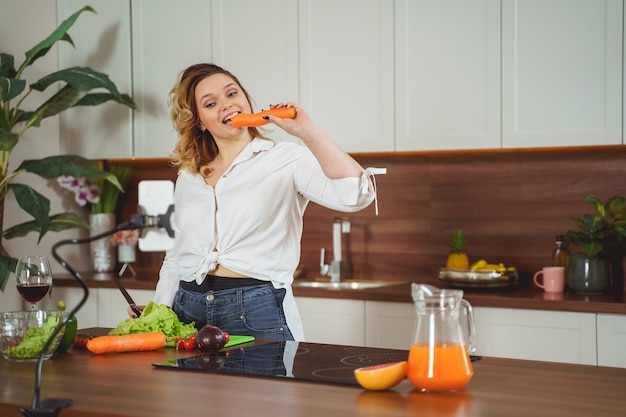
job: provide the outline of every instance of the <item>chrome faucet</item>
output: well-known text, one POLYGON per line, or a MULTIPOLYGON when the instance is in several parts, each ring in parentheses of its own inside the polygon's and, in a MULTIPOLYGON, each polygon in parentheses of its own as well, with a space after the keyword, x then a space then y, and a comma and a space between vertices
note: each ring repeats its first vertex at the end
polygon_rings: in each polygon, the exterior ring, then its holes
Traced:
POLYGON ((335 218, 333 224, 333 259, 330 264, 325 264, 325 249, 321 248, 320 261, 320 273, 325 276, 329 276, 332 283, 340 282, 343 275, 350 275, 349 260, 349 250, 347 237, 350 232, 350 221, 346 216, 344 218, 335 218))

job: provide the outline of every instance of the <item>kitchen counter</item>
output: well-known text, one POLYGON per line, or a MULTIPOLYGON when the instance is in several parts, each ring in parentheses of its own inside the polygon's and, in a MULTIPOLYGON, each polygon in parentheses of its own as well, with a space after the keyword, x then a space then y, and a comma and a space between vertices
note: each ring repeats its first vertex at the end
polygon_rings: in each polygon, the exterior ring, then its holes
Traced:
MULTIPOLYGON (((474 376, 463 392, 430 394, 415 391, 407 379, 389 391, 371 392, 353 386, 295 381, 284 378, 251 377, 158 369, 152 363, 198 354, 169 348, 150 352, 97 355, 72 349, 43 363, 41 398, 71 398, 74 405, 59 412, 61 417, 85 416, 102 417, 162 417, 203 415, 230 416, 252 415, 256 417, 297 416, 407 416, 411 415, 448 417, 473 416, 524 417, 531 416, 579 416, 612 417, 624 414, 626 403, 622 390, 626 385, 626 369, 492 358, 486 357, 473 364, 474 376)), ((30 407, 33 391, 35 363, 11 363, 0 357, 0 415, 6 417, 21 416, 18 407, 30 407)))
MULTIPOLYGON (((516 308, 525 309, 617 314, 626 314, 626 298, 622 296, 574 294, 567 292, 556 297, 548 296, 541 290, 532 286, 522 286, 516 289, 490 290, 466 290, 464 296, 473 306, 482 307, 516 308)), ((354 290, 347 289, 335 290, 294 286, 293 291, 296 296, 399 302, 411 303, 410 281, 401 284, 375 288, 354 290)), ((96 276, 92 273, 81 274, 91 288, 116 288, 114 281, 104 273, 96 276)), ((152 281, 123 278, 123 284, 128 289, 154 290, 156 284, 152 281)), ((79 285, 71 276, 60 275, 54 278, 54 285, 61 287, 74 287, 79 285)))

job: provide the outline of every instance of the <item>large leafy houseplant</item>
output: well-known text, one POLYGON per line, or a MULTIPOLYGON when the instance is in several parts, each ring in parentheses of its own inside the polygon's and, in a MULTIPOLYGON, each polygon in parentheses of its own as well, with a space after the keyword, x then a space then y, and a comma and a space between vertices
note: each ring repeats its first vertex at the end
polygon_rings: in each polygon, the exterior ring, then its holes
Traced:
POLYGON ((588 257, 592 258, 614 247, 624 246, 626 242, 626 198, 619 196, 614 196, 610 198, 604 203, 596 197, 590 194, 583 195, 583 200, 592 204, 596 212, 595 214, 585 214, 580 218, 575 218, 574 221, 578 227, 578 230, 570 230, 565 235, 566 240, 580 246, 582 250, 588 257))
POLYGON ((9 161, 11 154, 25 132, 32 127, 39 127, 42 120, 77 106, 96 106, 111 100, 136 110, 136 104, 128 95, 120 93, 109 77, 88 67, 76 67, 59 70, 29 84, 22 76, 25 69, 47 54, 56 42, 63 41, 75 46, 68 32, 81 13, 87 11, 96 13, 92 7, 85 6, 60 24, 48 37, 26 52, 24 62, 16 69, 14 56, 0 52, 0 229, 2 233, 0 241, 0 290, 4 290, 10 274, 15 268, 16 259, 9 255, 2 244, 2 240, 25 236, 31 232, 37 232, 40 240, 49 231, 59 231, 77 227, 90 228, 80 216, 69 212, 50 215, 50 200, 30 186, 15 182, 17 176, 28 172, 46 179, 52 179, 65 175, 105 181, 123 191, 122 186, 114 174, 101 170, 96 162, 77 155, 64 155, 52 156, 37 160, 25 160, 13 171, 9 172, 9 161), (5 198, 9 192, 13 193, 20 208, 32 216, 33 220, 3 230, 5 198), (58 90, 32 111, 20 108, 27 97, 43 92, 50 86, 59 86, 58 90))
POLYGON ((619 294, 623 293, 624 277, 623 262, 626 246, 626 199, 621 196, 613 196, 604 203, 595 196, 588 194, 583 197, 585 201, 591 203, 595 210, 596 214, 586 214, 574 220, 579 229, 566 232, 565 239, 577 245, 582 249, 582 253, 576 253, 570 258, 568 283, 570 288, 576 292, 604 292, 612 288, 615 293, 619 294))

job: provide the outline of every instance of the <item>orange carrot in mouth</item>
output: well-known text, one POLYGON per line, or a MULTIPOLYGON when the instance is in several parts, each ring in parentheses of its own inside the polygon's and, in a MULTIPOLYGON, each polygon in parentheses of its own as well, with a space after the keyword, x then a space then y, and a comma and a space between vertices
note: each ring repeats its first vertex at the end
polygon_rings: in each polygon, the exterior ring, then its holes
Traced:
POLYGON ((108 335, 95 337, 87 342, 87 349, 91 352, 97 354, 112 353, 119 352, 148 351, 155 350, 166 347, 166 335, 162 332, 149 332, 142 333, 113 336, 108 335))
POLYGON ((231 120, 231 125, 238 128, 243 127, 253 127, 265 125, 269 122, 263 118, 263 116, 272 115, 282 118, 296 118, 296 110, 292 107, 279 107, 252 114, 248 113, 241 113, 234 116, 231 120))

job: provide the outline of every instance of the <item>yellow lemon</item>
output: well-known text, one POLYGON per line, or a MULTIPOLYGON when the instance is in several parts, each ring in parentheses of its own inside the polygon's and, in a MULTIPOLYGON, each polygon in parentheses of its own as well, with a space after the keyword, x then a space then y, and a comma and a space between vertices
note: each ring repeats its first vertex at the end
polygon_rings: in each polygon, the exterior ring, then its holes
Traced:
POLYGON ((357 381, 363 388, 375 391, 386 390, 400 383, 406 376, 407 361, 403 361, 399 362, 396 362, 359 368, 354 370, 354 374, 357 381))

